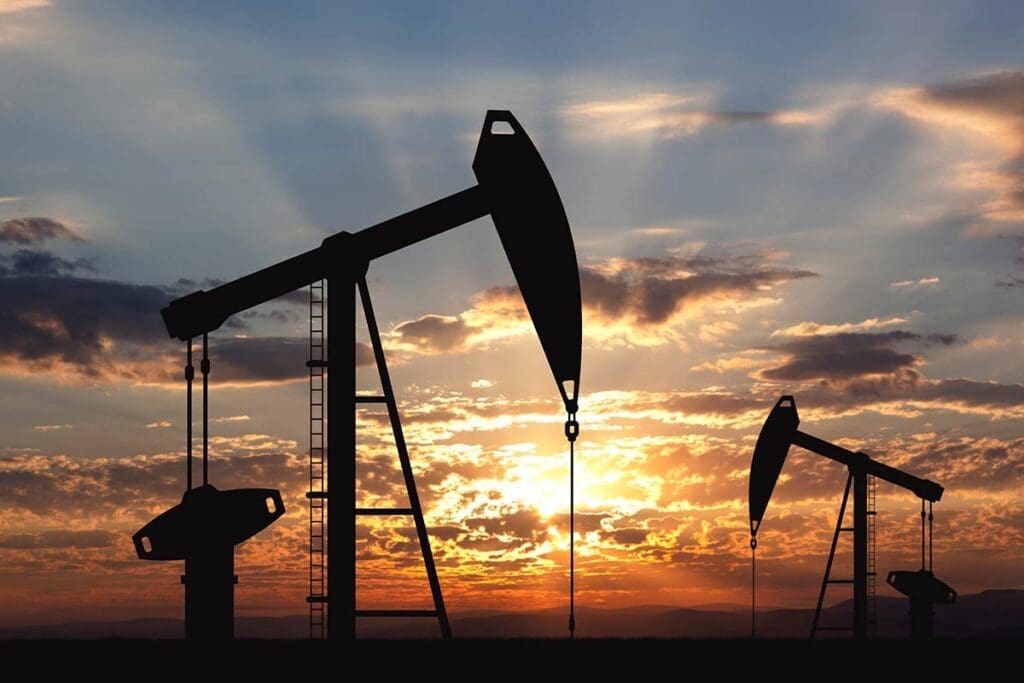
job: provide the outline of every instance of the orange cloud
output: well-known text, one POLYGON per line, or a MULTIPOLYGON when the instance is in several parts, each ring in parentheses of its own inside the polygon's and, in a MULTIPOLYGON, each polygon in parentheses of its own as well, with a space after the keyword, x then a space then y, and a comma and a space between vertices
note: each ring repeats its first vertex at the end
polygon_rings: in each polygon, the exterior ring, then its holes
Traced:
POLYGON ((939 277, 935 276, 927 276, 914 280, 904 280, 890 283, 889 287, 896 289, 918 288, 932 286, 940 284, 941 281, 939 277))
MULTIPOLYGON (((61 239, 80 242, 85 241, 79 234, 62 222, 52 218, 44 217, 27 217, 23 218, 13 218, 0 221, 0 243, 26 245, 41 242, 52 239, 61 239)), ((3 197, 1 201, 14 201, 20 198, 12 197, 3 197)))
POLYGON ((762 359, 756 359, 739 356, 714 359, 714 361, 706 361, 702 363, 691 366, 689 370, 700 372, 711 372, 720 374, 728 371, 749 369, 759 367, 763 365, 765 361, 762 359))
POLYGON ((862 332, 899 325, 908 322, 908 317, 893 316, 888 318, 882 319, 876 317, 853 323, 848 322, 840 323, 829 323, 801 322, 785 328, 771 332, 773 337, 786 336, 796 337, 801 336, 825 335, 854 332, 862 332))
POLYGON ((1010 223, 1024 223, 1024 98, 1024 71, 1002 71, 954 82, 924 87, 892 90, 879 96, 876 102, 881 106, 893 109, 941 133, 957 135, 975 150, 979 158, 966 161, 957 169, 955 182, 958 186, 986 192, 990 197, 977 208, 983 220, 970 229, 975 233, 1004 233, 1010 223))
MULTIPOLYGON (((577 464, 579 597, 584 604, 619 606, 642 600, 673 604, 744 599, 748 576, 745 489, 752 440, 771 402, 771 397, 718 390, 707 392, 597 392, 586 395, 577 464)), ((558 417, 548 414, 547 402, 432 390, 408 393, 403 412, 407 438, 446 597, 453 611, 515 604, 539 607, 562 604, 568 543, 566 509, 567 457, 558 417)), ((59 454, 17 453, 0 458, 0 527, 0 559, 8 579, 29 590, 65 576, 39 605, 67 603, 68 609, 85 609, 101 598, 118 615, 175 613, 180 607, 179 568, 135 561, 128 534, 181 496, 184 457, 178 452, 83 460, 59 454), (55 561, 61 552, 75 567, 55 561)), ((1020 560, 1023 545, 1004 535, 1019 521, 1012 513, 997 514, 996 505, 1020 495, 1022 440, 948 433, 932 428, 931 433, 869 434, 857 444, 882 460, 944 483, 950 495, 938 512, 945 533, 937 563, 975 546, 967 525, 980 523, 1007 567, 1020 560)), ((264 534, 238 548, 239 606, 258 604, 263 613, 296 614, 304 609, 307 464, 296 441, 264 433, 211 438, 211 471, 218 486, 276 486, 282 489, 289 513, 264 534)), ((798 587, 806 576, 820 576, 845 472, 829 461, 795 456, 778 488, 764 536, 764 563, 772 579, 762 596, 766 601, 802 600, 798 587)), ((374 606, 417 605, 429 600, 414 532, 404 517, 361 522, 357 532, 361 605, 374 606)), ((369 409, 361 411, 357 483, 360 506, 398 506, 406 501, 386 420, 369 409)), ((914 501, 882 486, 879 499, 886 544, 896 559, 912 556, 914 501)), ((801 405, 806 421, 843 409, 843 394, 810 393, 801 405)), ((970 586, 984 580, 976 568, 958 567, 949 579, 970 586)), ((11 614, 22 608, 0 599, 0 611, 11 614)))
MULTIPOLYGON (((716 250, 706 248, 691 255, 627 259, 615 258, 581 267, 581 288, 587 344, 610 347, 686 345, 681 331, 687 322, 713 313, 717 318, 700 326, 698 336, 702 341, 719 340, 739 330, 737 323, 719 319, 723 313, 737 313, 778 302, 768 294, 784 283, 816 276, 808 271, 783 267, 775 263, 782 255, 749 245, 735 245, 716 250)), ((495 287, 475 295, 472 308, 454 316, 430 314, 399 324, 387 335, 389 347, 406 354, 461 353, 528 334, 533 329, 516 287, 495 287)))
POLYGON ((696 135, 708 126, 748 123, 762 123, 780 126, 804 126, 819 122, 820 114, 806 110, 748 111, 715 110, 711 105, 713 99, 709 93, 682 94, 666 92, 648 92, 625 96, 579 102, 563 107, 562 114, 567 124, 576 134, 604 141, 642 138, 671 139, 696 135))
POLYGON ((53 0, 0 0, 0 14, 13 13, 50 6, 53 0))

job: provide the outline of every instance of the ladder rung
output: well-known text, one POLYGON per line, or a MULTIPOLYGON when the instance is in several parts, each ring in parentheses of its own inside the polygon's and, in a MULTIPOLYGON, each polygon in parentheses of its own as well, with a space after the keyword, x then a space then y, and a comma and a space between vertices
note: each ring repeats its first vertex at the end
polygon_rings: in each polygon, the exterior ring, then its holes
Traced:
MULTIPOLYGON (((325 491, 310 491, 306 493, 307 499, 327 499, 329 494, 325 491)), ((316 479, 322 479, 322 477, 313 477, 316 479)))
POLYGON ((842 532, 852 532, 856 530, 852 527, 841 527, 840 530, 842 532))
POLYGON ((383 516, 392 515, 410 515, 414 514, 414 510, 411 508, 355 508, 355 515, 383 516))
POLYGON ((829 579, 827 583, 834 584, 853 584, 855 580, 851 579, 829 579))
POLYGON ((328 368, 328 361, 324 360, 310 360, 306 362, 306 366, 310 368, 328 368))
POLYGON ((313 596, 306 596, 306 603, 327 603, 327 596, 315 595, 313 596))
POLYGON ((872 516, 877 515, 877 511, 869 510, 871 511, 867 511, 866 515, 872 516))
POLYGON ((388 399, 384 396, 360 395, 355 395, 355 402, 360 403, 386 403, 388 399))

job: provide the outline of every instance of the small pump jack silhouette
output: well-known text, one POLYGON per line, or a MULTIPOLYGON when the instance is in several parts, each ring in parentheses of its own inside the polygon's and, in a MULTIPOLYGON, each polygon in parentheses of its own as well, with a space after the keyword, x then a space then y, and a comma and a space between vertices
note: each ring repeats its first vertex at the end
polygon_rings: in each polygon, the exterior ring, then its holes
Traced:
POLYGON ((906 570, 890 571, 887 577, 887 584, 897 591, 907 596, 910 600, 911 638, 917 640, 930 640, 934 635, 934 604, 953 604, 958 593, 948 585, 934 576, 933 569, 933 516, 930 502, 927 517, 927 570, 925 565, 926 549, 926 516, 924 502, 922 500, 921 513, 921 567, 918 571, 906 570))
MULTIPOLYGON (((944 490, 938 483, 920 478, 882 463, 861 452, 854 452, 799 430, 800 421, 794 397, 787 395, 778 400, 763 425, 756 444, 750 470, 749 489, 749 507, 752 554, 757 546, 756 537, 774 489, 790 449, 794 445, 846 466, 849 473, 812 626, 811 638, 820 630, 850 630, 857 639, 867 639, 869 622, 868 598, 869 579, 875 575, 869 564, 869 477, 875 477, 911 492, 922 500, 922 516, 924 500, 930 505, 940 499, 944 490), (819 622, 827 586, 833 583, 853 584, 854 623, 852 628, 820 627, 819 622), (831 579, 830 574, 840 533, 846 531, 853 533, 853 575, 851 579, 831 579), (853 527, 842 527, 846 504, 852 488, 854 508, 853 527)), ((917 595, 919 579, 909 580, 899 571, 889 576, 889 583, 898 589, 905 586, 917 595)), ((932 590, 925 585, 924 594, 932 590)), ((752 609, 752 618, 756 618, 756 611, 752 609)))
POLYGON ((239 579, 234 573, 234 548, 266 528, 285 513, 285 508, 279 491, 274 489, 245 489, 219 490, 208 483, 208 377, 210 369, 207 340, 204 334, 202 369, 203 379, 203 485, 192 488, 192 382, 194 377, 191 342, 188 347, 188 359, 185 371, 187 386, 187 483, 181 503, 167 510, 149 522, 132 537, 139 559, 154 561, 185 561, 185 572, 180 579, 185 586, 185 637, 194 640, 228 640, 233 637, 234 615, 234 586, 239 579))
POLYGON ((162 561, 185 560, 185 572, 181 580, 185 587, 185 632, 188 639, 211 640, 231 639, 233 635, 234 586, 238 578, 234 573, 234 548, 266 528, 285 512, 279 491, 272 489, 245 489, 219 490, 208 483, 185 492, 180 504, 166 511, 151 521, 132 537, 140 559, 162 561))
POLYGON ((890 571, 887 577, 887 583, 896 590, 910 598, 911 638, 917 640, 927 640, 933 638, 934 626, 934 604, 952 604, 957 596, 956 591, 935 577, 931 570, 922 569, 915 571, 890 571))

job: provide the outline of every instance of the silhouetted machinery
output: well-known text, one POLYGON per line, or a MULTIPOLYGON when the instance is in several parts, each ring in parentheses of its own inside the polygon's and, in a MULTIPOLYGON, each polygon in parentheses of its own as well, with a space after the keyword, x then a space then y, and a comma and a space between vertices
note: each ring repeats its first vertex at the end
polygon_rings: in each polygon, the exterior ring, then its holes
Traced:
POLYGON ((934 604, 951 604, 955 601, 957 594, 952 588, 935 577, 931 570, 927 570, 923 568, 916 571, 890 571, 887 577, 887 583, 896 590, 910 598, 911 635, 913 639, 926 640, 932 638, 934 629, 934 604))
MULTIPOLYGON (((869 561, 869 518, 875 511, 869 509, 869 477, 875 477, 910 491, 922 499, 922 516, 924 502, 935 503, 942 497, 943 487, 934 482, 919 478, 881 463, 860 452, 851 451, 798 430, 799 418, 793 396, 783 396, 777 401, 762 428, 756 444, 750 470, 749 489, 749 504, 751 548, 756 549, 756 536, 791 445, 796 445, 846 466, 849 472, 822 584, 811 634, 826 629, 818 624, 827 586, 833 583, 844 583, 853 585, 854 636, 859 639, 867 638, 869 621, 868 612, 869 580, 873 580, 876 571, 869 561), (851 579, 831 579, 830 575, 840 532, 853 533, 853 574, 851 579), (847 501, 852 487, 853 493, 853 527, 842 527, 847 501)), ((900 586, 911 587, 915 580, 896 578, 900 586)), ((851 630, 830 627, 826 630, 851 630)))
POLYGON ((208 484, 186 491, 180 504, 166 511, 151 521, 132 537, 140 559, 162 561, 185 560, 185 615, 186 637, 192 639, 230 639, 233 635, 233 588, 238 579, 234 574, 234 547, 260 532, 284 514, 285 509, 279 491, 271 489, 238 489, 221 491, 208 484))
MULTIPOLYGON (((310 603, 327 603, 327 635, 336 638, 354 638, 356 616, 436 616, 445 638, 451 633, 408 458, 366 285, 366 275, 370 261, 490 214, 559 389, 568 416, 564 433, 572 444, 578 434, 577 412, 581 357, 582 323, 578 266, 567 217, 553 181, 536 148, 510 111, 487 111, 472 169, 480 184, 356 233, 341 232, 323 239, 321 246, 206 292, 201 290, 171 302, 161 313, 170 336, 188 342, 220 327, 230 316, 307 285, 328 281, 326 340, 330 358, 310 361, 311 368, 327 369, 326 412, 326 488, 310 492, 311 504, 326 502, 326 594, 312 593, 310 603), (356 610, 355 514, 378 515, 413 515, 434 600, 435 610, 356 610), (411 504, 410 508, 356 509, 356 405, 360 402, 387 403, 411 504), (356 309, 353 287, 359 289, 385 396, 362 396, 356 394, 356 309)), ((204 385, 209 365, 204 351, 204 385)))
POLYGON ((138 558, 151 561, 185 561, 185 572, 180 579, 185 587, 185 638, 200 640, 220 640, 233 638, 234 586, 239 579, 234 573, 234 547, 259 533, 284 514, 285 508, 279 491, 272 489, 248 489, 218 490, 208 482, 209 459, 208 378, 210 368, 207 339, 204 334, 202 368, 202 486, 193 489, 192 386, 195 372, 192 363, 192 344, 188 341, 185 373, 186 385, 186 489, 180 504, 162 513, 132 536, 138 558))

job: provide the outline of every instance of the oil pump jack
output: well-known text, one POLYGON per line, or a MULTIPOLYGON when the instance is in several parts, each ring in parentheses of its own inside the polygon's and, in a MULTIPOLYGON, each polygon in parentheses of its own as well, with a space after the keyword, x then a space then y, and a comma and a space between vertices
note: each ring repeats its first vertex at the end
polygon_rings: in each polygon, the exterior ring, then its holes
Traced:
MULTIPOLYGON (((868 611, 869 583, 875 576, 875 568, 869 565, 869 539, 869 519, 876 512, 869 509, 869 477, 875 477, 910 491, 922 500, 922 521, 924 500, 931 504, 940 500, 944 488, 934 482, 914 476, 874 460, 865 453, 851 451, 798 430, 800 422, 794 397, 786 395, 778 400, 761 429, 755 448, 750 470, 749 487, 749 511, 752 554, 756 549, 758 531, 791 445, 795 445, 846 466, 848 475, 812 626, 811 638, 820 630, 819 621, 827 586, 832 583, 844 583, 853 585, 854 638, 867 639, 869 622, 868 611), (853 579, 830 579, 831 571, 840 532, 853 533, 853 579), (851 487, 853 491, 853 527, 842 527, 851 487)), ((850 630, 842 627, 828 630, 850 630)))
POLYGON ((202 485, 193 489, 192 388, 194 377, 191 339, 188 343, 186 369, 186 489, 180 503, 159 515, 132 536, 138 558, 151 561, 185 561, 185 571, 180 580, 185 586, 185 634, 187 639, 206 640, 222 640, 233 638, 234 586, 239 579, 234 574, 234 546, 244 542, 267 527, 284 514, 285 508, 279 491, 272 489, 244 489, 220 490, 209 484, 208 379, 210 367, 208 356, 208 338, 204 335, 201 369, 203 376, 202 469, 202 485))
MULTIPOLYGON (((326 594, 310 595, 309 602, 327 604, 327 636, 339 639, 354 639, 356 616, 424 616, 437 617, 443 637, 450 637, 449 625, 401 429, 366 285, 366 274, 371 261, 490 214, 550 366, 567 413, 565 434, 570 443, 570 469, 572 465, 572 446, 580 430, 576 418, 580 377, 582 326, 579 274, 571 232, 558 191, 538 151, 511 111, 487 111, 473 166, 478 185, 355 233, 341 232, 325 238, 319 247, 208 291, 200 290, 171 302, 161 313, 169 335, 187 343, 220 327, 230 316, 307 285, 327 282, 326 325, 329 356, 309 362, 311 368, 326 370, 326 488, 310 493, 311 503, 326 504, 326 594), (356 514, 413 514, 436 609, 432 610, 356 610, 355 549, 356 514), (410 509, 356 509, 356 406, 363 401, 387 404, 411 504, 410 509), (356 394, 355 356, 356 309, 353 288, 359 290, 385 395, 367 397, 356 394)), ((574 627, 570 584, 570 634, 574 627)), ((204 381, 210 365, 204 352, 204 381)))

